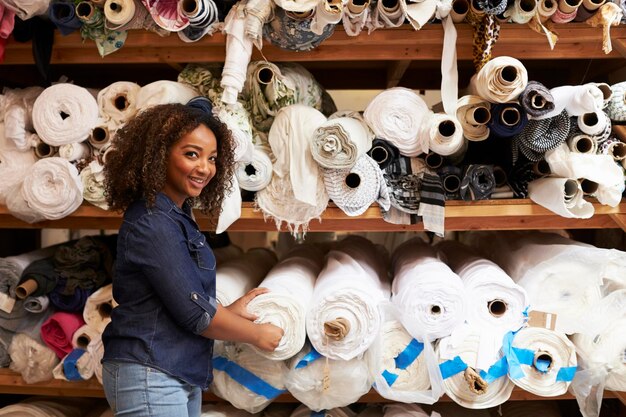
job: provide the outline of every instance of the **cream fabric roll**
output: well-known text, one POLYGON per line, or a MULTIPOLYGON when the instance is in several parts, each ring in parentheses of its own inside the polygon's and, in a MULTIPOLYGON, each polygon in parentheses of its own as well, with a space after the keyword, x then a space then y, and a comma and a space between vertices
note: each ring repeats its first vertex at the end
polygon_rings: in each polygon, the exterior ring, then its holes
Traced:
POLYGON ((362 236, 349 235, 327 254, 324 267, 318 276, 306 320, 306 329, 310 342, 317 351, 330 359, 349 360, 364 353, 376 338, 382 321, 380 303, 389 299, 390 287, 387 275, 386 253, 362 236))
POLYGON ((220 234, 227 230, 229 226, 239 219, 241 215, 242 199, 237 178, 236 176, 232 176, 230 180, 230 186, 226 191, 221 207, 221 211, 219 215, 218 222, 216 229, 216 234, 220 234))
POLYGON ((148 84, 141 87, 137 93, 135 104, 138 112, 156 105, 176 103, 185 104, 193 98, 200 95, 195 89, 188 84, 167 80, 160 80, 148 84))
POLYGON ((563 333, 536 327, 526 327, 515 334, 512 343, 513 348, 522 349, 534 356, 530 365, 525 363, 518 351, 516 354, 520 360, 523 377, 515 379, 511 369, 511 363, 509 359, 509 375, 514 384, 528 392, 545 397, 551 397, 565 394, 570 384, 570 380, 563 380, 563 373, 560 369, 576 368, 577 364, 575 347, 563 333))
POLYGON ((41 140, 50 145, 56 146, 76 142, 80 142, 88 138, 92 128, 96 125, 98 117, 98 105, 93 95, 85 88, 66 83, 59 83, 45 89, 37 98, 33 106, 32 118, 34 127, 41 140))
POLYGON ((528 188, 528 194, 530 199, 534 202, 561 216, 568 218, 582 218, 584 219, 592 217, 594 213, 594 208, 592 204, 583 199, 583 193, 579 183, 575 179, 550 177, 535 180, 529 183, 528 188))
POLYGON ((324 30, 327 25, 334 25, 341 22, 343 16, 344 4, 343 0, 322 0, 317 3, 314 15, 310 25, 310 31, 318 36, 323 34, 324 30))
POLYGON ((409 0, 400 1, 400 6, 407 19, 414 29, 419 30, 432 19, 434 18, 437 9, 438 1, 436 0, 426 0, 414 2, 409 0))
POLYGON ((528 75, 526 69, 520 61, 514 58, 506 56, 500 56, 492 59, 483 66, 478 73, 471 78, 469 89, 471 94, 477 95, 491 102, 500 103, 504 103, 515 100, 523 91, 528 83, 528 75))
POLYGON ((601 135, 607 127, 607 124, 610 125, 611 121, 604 111, 598 111, 589 113, 579 115, 577 119, 577 124, 579 128, 582 132, 593 136, 597 136, 601 135))
POLYGON ((100 115, 105 120, 110 120, 119 126, 124 124, 137 113, 138 109, 137 104, 137 98, 141 88, 139 85, 133 82, 119 81, 111 84, 98 92, 97 99, 100 115))
POLYGON ((86 324, 77 329, 72 338, 72 347, 77 348, 88 349, 88 346, 93 343, 97 343, 101 338, 101 331, 94 328, 86 324))
POLYGON ((491 117, 490 110, 491 104, 487 101, 478 96, 471 95, 467 95, 460 98, 457 103, 457 118, 461 124, 465 138, 471 141, 481 141, 488 138, 490 130, 487 124, 491 117))
POLYGON ((537 12, 538 2, 537 0, 515 0, 512 6, 508 7, 504 14, 504 17, 509 17, 512 22, 520 24, 524 24, 529 22, 537 12))
POLYGON ((37 160, 32 150, 25 151, 21 151, 17 149, 14 143, 7 140, 4 134, 4 124, 0 122, 0 177, 3 179, 0 182, 0 204, 6 204, 6 200, 11 190, 20 186, 24 178, 31 169, 37 160))
MULTIPOLYGON (((348 407, 340 407, 336 408, 327 410, 323 410, 322 417, 355 417, 357 414, 348 407)), ((290 415, 290 417, 309 417, 313 414, 310 409, 304 405, 299 405, 290 415)))
POLYGON ((457 153, 465 146, 465 140, 463 136, 463 129, 459 121, 456 117, 441 113, 434 113, 426 120, 421 134, 424 142, 428 142, 430 150, 442 156, 449 156, 457 153))
POLYGON ((400 5, 401 2, 407 0, 396 0, 388 3, 378 2, 373 7, 371 18, 367 24, 368 26, 368 33, 370 33, 374 30, 381 28, 392 28, 401 26, 404 22, 406 16, 403 9, 400 5))
POLYGON ((270 157, 266 151, 260 147, 254 147, 252 153, 252 157, 251 161, 245 162, 237 162, 235 174, 241 189, 249 191, 258 191, 264 189, 270 182, 272 178, 272 174, 273 166, 270 157))
POLYGON ((363 355, 355 357, 349 360, 335 360, 316 355, 307 344, 300 353, 291 360, 285 384, 289 392, 299 401, 314 411, 328 410, 349 405, 355 402, 370 390, 373 379, 370 374, 370 362, 363 355))
POLYGON ((322 167, 330 169, 344 169, 353 167, 358 159, 366 154, 371 147, 373 138, 367 126, 361 121, 357 119, 349 117, 341 117, 328 120, 320 125, 315 131, 310 144, 310 148, 313 159, 322 167))
POLYGON ((59 157, 66 159, 71 162, 78 161, 78 160, 87 159, 91 157, 91 149, 89 145, 85 142, 75 143, 65 144, 60 146, 58 151, 59 157))
POLYGON ((294 248, 278 263, 269 271, 258 287, 268 288, 270 292, 256 297, 248 303, 247 310, 259 318, 254 322, 263 323, 271 323, 283 329, 284 334, 277 348, 272 352, 263 351, 254 347, 258 354, 266 358, 276 360, 284 360, 294 356, 304 347, 306 336, 306 316, 313 293, 316 279, 323 266, 324 253, 315 246, 303 244, 294 248))
POLYGON ((567 140, 567 145, 571 152, 576 153, 592 154, 596 154, 598 150, 598 143, 596 139, 591 136, 587 134, 576 134, 578 135, 570 136, 567 140))
POLYGON ((241 256, 225 262, 216 269, 216 298, 219 303, 225 307, 231 304, 249 291, 258 286, 267 273, 277 262, 276 255, 270 250, 263 248, 252 248, 246 252, 241 256))
POLYGON ((237 100, 237 95, 242 91, 246 76, 246 70, 251 58, 252 48, 253 44, 251 39, 245 35, 245 20, 244 13, 245 5, 241 4, 233 6, 225 19, 223 32, 226 34, 226 55, 220 84, 224 90, 221 99, 224 104, 234 104, 237 100))
POLYGON ((383 91, 373 98, 365 109, 364 116, 366 122, 378 138, 382 138, 388 141, 398 148, 401 154, 407 156, 415 156, 428 151, 428 143, 424 143, 419 135, 421 127, 429 113, 428 107, 422 98, 411 90, 401 87, 395 87, 383 91))
POLYGON ((392 291, 392 302, 400 311, 401 321, 410 334, 419 341, 432 340, 450 335, 455 328, 464 322, 466 316, 467 304, 464 287, 460 278, 446 265, 437 258, 434 250, 427 244, 418 238, 414 238, 398 246, 393 254, 392 261, 393 278, 392 291))
POLYGON ((83 186, 83 198, 90 203, 105 210, 108 210, 108 203, 106 202, 106 198, 104 190, 104 177, 103 166, 97 160, 93 160, 86 167, 81 170, 80 176, 83 186))
POLYGON ((56 353, 39 341, 32 338, 25 334, 20 333, 15 335, 11 341, 8 350, 11 360, 10 369, 21 374, 23 381, 29 384, 51 380, 53 378, 52 371, 59 361, 56 355, 56 353))
POLYGON ((601 111, 604 106, 604 95, 598 86, 592 82, 587 84, 576 86, 559 86, 550 90, 553 97, 555 106, 554 110, 541 116, 535 117, 537 119, 545 119, 557 116, 565 109, 570 116, 579 116, 588 113, 601 111))
POLYGON ((95 366, 94 370, 94 374, 96 377, 100 384, 102 384, 102 366, 101 361, 103 357, 104 353, 104 349, 103 344, 101 339, 92 340, 87 347, 87 350, 90 354, 94 362, 95 366))
POLYGON ((434 413, 430 414, 426 413, 418 404, 403 404, 398 403, 394 404, 387 404, 383 406, 384 410, 384 417, 430 417, 428 416, 436 417, 434 416, 440 417, 438 413, 434 413))
POLYGON ((257 413, 269 405, 274 398, 285 390, 285 380, 289 369, 283 361, 272 360, 262 357, 248 345, 228 342, 215 343, 213 363, 214 368, 213 375, 212 391, 218 396, 227 400, 235 407, 253 413, 257 413), (257 390, 258 386, 254 381, 260 379, 273 388, 263 393, 257 390), (242 368, 255 376, 251 379, 246 375, 246 381, 242 381, 239 371, 242 368))
POLYGON ((122 26, 126 24, 132 19, 136 12, 136 5, 134 0, 106 0, 103 10, 107 23, 110 23, 113 28, 122 26))
POLYGON ((65 217, 75 211, 83 201, 83 186, 76 167, 63 158, 52 157, 38 160, 32 167, 22 184, 21 195, 31 209, 40 214, 48 220, 56 220, 65 217))
POLYGON ((87 298, 83 312, 83 318, 85 323, 97 331, 102 333, 107 325, 111 320, 110 316, 112 309, 118 305, 113 298, 112 289, 112 284, 109 284, 100 288, 87 298))

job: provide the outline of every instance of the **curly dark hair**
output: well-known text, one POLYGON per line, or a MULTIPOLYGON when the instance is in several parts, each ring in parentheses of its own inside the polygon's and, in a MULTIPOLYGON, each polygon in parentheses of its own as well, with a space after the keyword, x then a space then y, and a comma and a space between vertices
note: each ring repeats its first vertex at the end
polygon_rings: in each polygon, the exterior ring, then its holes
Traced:
POLYGON ((219 216, 223 200, 227 191, 232 185, 231 179, 234 171, 234 142, 230 129, 222 122, 214 116, 201 110, 180 104, 165 104, 152 107, 138 114, 117 131, 113 149, 107 153, 104 169, 105 177, 104 183, 106 199, 110 209, 116 211, 125 211, 132 202, 144 198, 149 206, 154 206, 157 194, 164 188, 169 154, 172 146, 184 136, 203 124, 215 134, 218 154, 215 175, 197 198, 190 199, 192 206, 211 216, 214 223, 219 216))

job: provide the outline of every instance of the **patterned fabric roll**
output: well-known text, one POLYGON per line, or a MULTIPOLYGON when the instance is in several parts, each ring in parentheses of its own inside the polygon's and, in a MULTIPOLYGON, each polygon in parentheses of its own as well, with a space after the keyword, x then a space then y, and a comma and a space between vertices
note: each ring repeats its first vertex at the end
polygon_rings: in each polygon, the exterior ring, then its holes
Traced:
POLYGON ((553 97, 549 90, 542 84, 536 81, 530 81, 519 98, 520 103, 528 115, 532 117, 544 115, 553 110, 555 106, 553 97))
POLYGON ((465 168, 460 187, 460 194, 462 199, 466 201, 481 200, 488 199, 495 188, 496 184, 495 178, 493 172, 493 166, 489 165, 469 165, 465 168))
POLYGON ((613 93, 606 109, 608 115, 612 121, 617 121, 621 122, 626 121, 626 81, 611 85, 611 89, 613 93))
POLYGON ((317 35, 310 31, 310 26, 313 18, 312 14, 302 17, 284 10, 279 7, 274 10, 275 16, 263 29, 264 37, 272 44, 282 49, 297 51, 308 51, 315 48, 326 39, 334 32, 335 25, 326 25, 321 35, 317 35))
POLYGON ((570 118, 565 110, 560 114, 553 118, 538 120, 530 120, 522 132, 513 138, 512 145, 512 149, 513 163, 515 164, 519 157, 520 152, 529 160, 534 162, 542 159, 546 151, 554 149, 566 140, 569 135, 571 127, 570 118))

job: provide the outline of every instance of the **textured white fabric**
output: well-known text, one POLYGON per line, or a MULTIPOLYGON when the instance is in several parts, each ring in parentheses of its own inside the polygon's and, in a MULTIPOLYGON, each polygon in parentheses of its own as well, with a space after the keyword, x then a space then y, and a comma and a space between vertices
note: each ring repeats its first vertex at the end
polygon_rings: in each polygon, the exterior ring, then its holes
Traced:
POLYGON ((367 126, 363 121, 350 117, 339 117, 330 119, 321 124, 315 131, 311 139, 310 146, 312 157, 321 167, 332 169, 352 168, 356 162, 360 157, 364 156, 371 147, 373 137, 367 126))
POLYGON ((459 98, 457 105, 457 118, 461 124, 465 138, 471 141, 481 141, 487 139, 489 136, 490 130, 487 124, 491 118, 490 111, 491 104, 478 96, 468 95, 459 98), (484 121, 477 121, 474 117, 474 112, 480 109, 479 111, 487 112, 488 118, 484 121))
POLYGON ((111 320, 110 316, 111 310, 117 306, 112 294, 112 284, 109 284, 100 288, 88 297, 83 310, 83 318, 86 324, 102 334, 106 326, 111 320))
POLYGON ((176 103, 185 104, 194 97, 200 95, 194 88, 187 84, 169 80, 160 80, 148 84, 141 87, 136 96, 136 107, 138 111, 144 110, 153 106, 164 104, 169 104, 176 103))
POLYGON ((0 182, 0 204, 6 204, 7 195, 14 189, 18 189, 25 177, 37 160, 34 154, 31 150, 23 151, 18 150, 12 141, 8 141, 4 135, 4 124, 0 122, 0 178, 3 178, 0 182))
POLYGON ((66 83, 60 83, 46 88, 37 98, 33 106, 32 118, 34 127, 41 140, 50 145, 56 146, 86 140, 89 136, 98 119, 98 105, 93 95, 85 88, 66 83))
POLYGON ((220 83, 224 90, 222 96, 221 101, 226 104, 234 104, 237 100, 237 95, 242 91, 246 76, 246 70, 251 58, 252 48, 253 44, 251 39, 245 35, 245 26, 244 5, 238 4, 233 6, 225 19, 223 32, 227 35, 226 44, 226 55, 220 83))
POLYGON ((594 209, 592 204, 584 199, 582 190, 579 183, 575 179, 550 177, 535 180, 529 183, 528 188, 529 198, 534 202, 561 216, 568 218, 590 218, 594 213, 594 209))
POLYGON ((604 105, 604 95, 598 86, 593 83, 576 86, 561 86, 553 88, 550 91, 554 99, 555 109, 550 112, 535 119, 545 119, 557 116, 565 109, 570 116, 579 116, 588 113, 601 111, 604 105))
POLYGON ((100 115, 105 121, 111 120, 119 126, 123 125, 127 121, 136 114, 138 110, 137 103, 137 97, 141 89, 139 85, 133 82, 119 81, 111 84, 98 92, 97 99, 100 115))
POLYGON ((500 56, 492 59, 483 66, 478 73, 471 78, 469 89, 471 94, 477 95, 491 102, 498 103, 504 103, 515 100, 523 91, 528 83, 528 74, 523 64, 518 60, 514 58, 506 56, 500 56))
POLYGON ((420 136, 421 127, 429 113, 429 109, 423 99, 411 90, 401 87, 395 87, 383 91, 371 100, 364 112, 364 118, 377 137, 388 141, 397 147, 402 155, 409 156, 415 156, 427 152, 428 144, 423 142, 420 136))
POLYGON ((65 144, 60 146, 58 151, 59 157, 66 159, 71 162, 83 159, 88 159, 91 155, 91 149, 87 143, 88 142, 73 142, 75 143, 65 144))
POLYGON ((236 168, 235 174, 240 188, 249 191, 258 191, 264 189, 270 182, 272 178, 273 166, 270 158, 267 152, 261 147, 254 147, 252 153, 252 157, 250 161, 246 162, 238 162, 236 168))
POLYGON ((33 383, 45 381, 52 379, 52 370, 59 361, 55 352, 40 342, 32 338, 25 334, 20 333, 15 335, 11 341, 8 350, 11 360, 10 369, 21 374, 23 380, 27 383, 33 383))
POLYGON ((389 299, 390 287, 387 275, 387 258, 385 253, 368 240, 360 236, 350 235, 339 243, 327 254, 325 264, 317 279, 306 321, 306 328, 309 339, 314 348, 323 355, 331 359, 350 360, 365 352, 377 336, 382 320, 379 304, 389 299), (347 326, 339 336, 332 336, 334 328, 341 321, 347 322, 347 326))
POLYGON ((437 258, 434 250, 427 244, 418 238, 409 240, 397 247, 393 254, 392 259, 393 282, 392 287, 392 302, 400 311, 400 318, 407 331, 415 338, 421 341, 425 339, 430 340, 447 336, 459 325, 465 320, 467 305, 464 286, 460 278, 446 265, 437 258))
POLYGON ((276 256, 272 251, 262 248, 253 248, 244 253, 242 256, 231 259, 218 266, 216 272, 216 300, 223 306, 228 306, 249 291, 258 286, 258 285, 277 261, 276 256))
POLYGON ((282 360, 290 358, 297 354, 304 347, 306 336, 306 316, 313 293, 316 279, 323 266, 324 253, 315 246, 303 244, 293 248, 287 255, 268 272, 259 287, 268 288, 270 292, 256 297, 248 303, 247 311, 259 317, 255 322, 264 323, 271 323, 283 329, 284 333, 279 344, 273 352, 268 352, 253 347, 260 355, 272 360, 282 360))
POLYGON ((34 133, 34 128, 32 120, 32 113, 34 102, 44 89, 36 86, 23 89, 9 89, 5 88, 3 92, 4 98, 0 107, 5 107, 0 110, 0 114, 4 114, 4 134, 7 139, 13 141, 17 149, 24 151, 29 150, 33 146, 37 137, 34 133))
MULTIPOLYGON (((355 0, 348 0, 346 7, 344 8, 343 23, 344 29, 349 36, 358 36, 369 21, 370 17, 370 1, 366 0, 363 4, 355 4, 355 0)), ((357 1, 356 3, 361 3, 357 1)))
POLYGON ((83 198, 90 203, 105 210, 108 210, 108 205, 104 191, 104 177, 103 166, 95 159, 80 171, 80 176, 83 186, 83 198))

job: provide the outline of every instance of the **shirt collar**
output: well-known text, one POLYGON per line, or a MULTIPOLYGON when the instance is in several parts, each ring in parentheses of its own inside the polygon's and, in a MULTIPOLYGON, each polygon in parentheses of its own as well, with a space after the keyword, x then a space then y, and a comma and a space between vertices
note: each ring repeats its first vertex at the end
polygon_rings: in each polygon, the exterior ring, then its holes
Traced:
POLYGON ((175 204, 172 199, 162 192, 159 192, 156 197, 155 206, 161 210, 165 212, 175 211, 193 218, 190 204, 186 200, 183 204, 182 209, 175 204))

